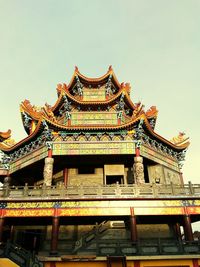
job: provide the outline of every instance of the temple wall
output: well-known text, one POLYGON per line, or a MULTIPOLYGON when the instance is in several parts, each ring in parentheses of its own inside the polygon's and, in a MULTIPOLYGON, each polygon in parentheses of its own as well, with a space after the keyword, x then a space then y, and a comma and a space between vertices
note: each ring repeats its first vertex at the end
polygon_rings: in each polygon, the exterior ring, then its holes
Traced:
POLYGON ((149 180, 150 183, 170 184, 171 182, 174 184, 182 184, 181 173, 176 171, 159 164, 155 164, 157 165, 148 166, 148 170, 149 180))
POLYGON ((95 168, 94 170, 94 174, 79 174, 77 169, 73 168, 75 169, 69 169, 68 172, 68 185, 71 186, 78 186, 83 185, 87 186, 96 185, 102 185, 103 183, 103 168, 95 168))
POLYGON ((173 234, 168 224, 154 224, 156 225, 150 224, 139 224, 137 225, 138 237, 142 239, 151 238, 172 238, 173 236, 173 234))

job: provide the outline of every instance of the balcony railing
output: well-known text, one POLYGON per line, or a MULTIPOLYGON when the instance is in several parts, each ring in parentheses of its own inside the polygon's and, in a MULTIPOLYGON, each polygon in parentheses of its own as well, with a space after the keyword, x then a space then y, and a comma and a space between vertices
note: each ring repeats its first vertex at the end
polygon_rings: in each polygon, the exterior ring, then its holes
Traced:
MULTIPOLYGON (((200 254, 200 245, 199 241, 195 241, 169 240, 161 239, 141 240, 137 242, 133 242, 126 240, 122 240, 111 239, 107 240, 98 240, 95 245, 85 248, 81 250, 75 254, 71 254, 71 251, 65 250, 59 250, 56 258, 61 260, 75 260, 83 258, 87 259, 88 254, 88 259, 97 257, 118 256, 140 256, 175 255, 189 255, 191 256, 200 254)), ((0 258, 6 257, 13 261, 22 267, 31 267, 36 266, 41 267, 43 266, 42 262, 45 258, 50 257, 49 252, 44 251, 40 251, 39 255, 35 256, 34 252, 28 251, 21 247, 8 241, 6 244, 0 246, 0 258)))
POLYGON ((88 254, 95 254, 98 256, 108 256, 106 255, 115 256, 124 256, 122 255, 130 256, 147 255, 145 256, 158 255, 181 255, 196 254, 200 254, 200 245, 199 241, 184 241, 159 239, 141 240, 137 242, 132 242, 125 240, 114 240, 111 239, 107 240, 98 240, 95 247, 88 247, 84 249, 80 250, 80 252, 87 251, 88 254))
POLYGON ((1 243, 0 246, 0 258, 8 258, 19 266, 24 267, 43 267, 43 263, 38 260, 34 253, 23 248, 22 247, 8 241, 5 244, 1 243))
POLYGON ((44 185, 42 186, 8 186, 0 188, 0 199, 25 199, 23 198, 32 199, 41 199, 41 197, 44 199, 92 199, 99 198, 104 199, 108 198, 110 199, 121 198, 123 199, 130 198, 186 198, 190 197, 193 198, 200 197, 200 184, 193 184, 175 185, 171 183, 171 184, 162 185, 158 184, 143 184, 139 185, 133 184, 124 185, 120 184, 109 185, 77 186, 71 186, 65 187, 64 185, 54 186, 48 187, 44 185))

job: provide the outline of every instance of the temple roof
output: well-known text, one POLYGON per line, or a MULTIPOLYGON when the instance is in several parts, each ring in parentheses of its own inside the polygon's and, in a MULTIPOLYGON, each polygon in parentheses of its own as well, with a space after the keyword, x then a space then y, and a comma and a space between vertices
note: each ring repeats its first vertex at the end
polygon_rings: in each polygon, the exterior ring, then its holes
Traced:
POLYGON ((11 130, 10 129, 6 132, 0 132, 0 142, 1 142, 11 137, 11 130))
POLYGON ((69 84, 58 84, 57 89, 58 98, 53 106, 46 103, 42 108, 31 104, 29 100, 24 100, 20 106, 20 110, 23 124, 28 136, 24 139, 10 147, 9 147, 2 142, 9 136, 10 132, 4 133, 0 133, 0 149, 3 151, 12 151, 35 138, 46 128, 56 132, 61 131, 71 132, 78 131, 84 132, 97 131, 116 131, 125 130, 130 131, 142 120, 144 121, 143 128, 154 138, 177 150, 184 150, 189 144, 188 140, 177 142, 173 140, 169 141, 157 134, 154 130, 158 112, 154 105, 146 111, 141 103, 133 103, 130 98, 130 94, 131 88, 129 83, 119 83, 111 66, 105 74, 98 78, 88 78, 81 74, 76 66, 76 68, 69 84))

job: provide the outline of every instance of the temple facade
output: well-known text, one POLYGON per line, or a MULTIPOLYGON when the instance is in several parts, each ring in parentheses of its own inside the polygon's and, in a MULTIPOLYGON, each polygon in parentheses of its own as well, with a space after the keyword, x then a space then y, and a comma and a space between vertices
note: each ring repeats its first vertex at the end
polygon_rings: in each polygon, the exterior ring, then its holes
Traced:
POLYGON ((200 244, 198 238, 194 238, 192 224, 200 220, 200 185, 184 184, 181 168, 189 145, 189 140, 182 131, 177 137, 168 140, 156 133, 155 128, 158 112, 155 105, 146 110, 141 103, 133 103, 130 97, 131 87, 129 83, 119 83, 111 66, 106 74, 99 78, 89 78, 82 75, 76 67, 70 84, 57 84, 57 99, 53 106, 46 103, 43 107, 32 105, 29 100, 24 100, 20 106, 21 118, 27 137, 16 143, 11 137, 11 131, 0 132, 0 262, 6 259, 13 262, 19 266, 62 267, 66 266, 127 267, 177 266, 196 267, 200 265, 200 244))

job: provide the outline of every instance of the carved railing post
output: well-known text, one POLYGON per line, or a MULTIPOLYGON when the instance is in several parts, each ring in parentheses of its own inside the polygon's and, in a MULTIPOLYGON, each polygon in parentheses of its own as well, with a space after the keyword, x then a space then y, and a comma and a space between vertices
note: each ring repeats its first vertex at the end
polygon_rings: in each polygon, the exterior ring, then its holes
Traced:
POLYGON ((152 189, 154 197, 157 197, 158 195, 158 188, 156 184, 154 183, 152 183, 152 189))
POLYGON ((23 191, 24 196, 27 197, 28 195, 28 183, 25 183, 25 185, 23 191))
POLYGON ((191 181, 188 182, 189 186, 190 194, 193 195, 194 193, 194 189, 192 185, 191 181))
POLYGON ((145 183, 144 174, 143 158, 141 156, 138 156, 134 157, 133 171, 135 183, 138 184, 143 184, 145 183))
POLYGON ((174 182, 170 182, 172 195, 175 195, 175 189, 173 183, 174 182))

